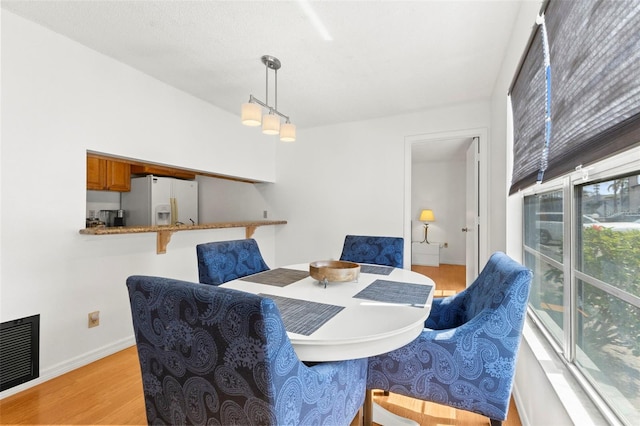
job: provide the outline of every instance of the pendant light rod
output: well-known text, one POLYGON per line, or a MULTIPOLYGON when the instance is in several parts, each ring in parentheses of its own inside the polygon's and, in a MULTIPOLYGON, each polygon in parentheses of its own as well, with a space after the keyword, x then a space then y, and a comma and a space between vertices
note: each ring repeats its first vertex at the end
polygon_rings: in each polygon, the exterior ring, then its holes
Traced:
POLYGON ((275 72, 275 108, 277 111, 277 71, 281 66, 281 62, 276 58, 272 56, 268 55, 263 55, 261 58, 262 63, 265 65, 266 79, 265 77, 266 85, 266 104, 268 105, 269 101, 268 97, 268 93, 269 89, 268 82, 269 69, 273 69, 275 72))
POLYGON ((266 67, 265 68, 265 93, 266 103, 268 106, 269 100, 269 95, 268 97, 269 91, 268 78, 269 74, 269 70, 268 66, 266 67))
POLYGON ((290 122, 290 117, 280 112, 275 108, 268 105, 252 95, 250 95, 249 103, 254 103, 258 104, 267 109, 277 115, 278 115, 286 120, 286 122, 290 122))

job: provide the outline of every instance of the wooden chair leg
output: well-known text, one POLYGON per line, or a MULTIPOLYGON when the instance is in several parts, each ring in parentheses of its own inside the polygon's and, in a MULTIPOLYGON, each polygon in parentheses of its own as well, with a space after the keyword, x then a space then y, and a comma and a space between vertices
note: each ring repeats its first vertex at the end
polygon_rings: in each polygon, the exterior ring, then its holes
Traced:
POLYGON ((363 426, 363 407, 360 407, 357 413, 356 413, 349 426, 363 426))
POLYGON ((363 426, 372 426, 373 422, 373 390, 367 389, 365 393, 365 399, 363 409, 363 426))

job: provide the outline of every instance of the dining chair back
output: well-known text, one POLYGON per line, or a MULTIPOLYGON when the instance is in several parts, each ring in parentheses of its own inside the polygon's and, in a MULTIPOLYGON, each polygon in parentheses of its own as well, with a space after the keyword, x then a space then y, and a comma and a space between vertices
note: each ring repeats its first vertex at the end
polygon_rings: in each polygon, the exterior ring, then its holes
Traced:
POLYGON ((425 328, 416 340, 403 347, 389 353, 369 358, 368 389, 380 389, 481 414, 489 417, 492 425, 497 425, 506 420, 515 372, 516 360, 525 319, 532 276, 532 272, 503 253, 496 252, 490 258, 478 277, 468 288, 453 296, 433 300, 431 311, 425 323, 425 328))
POLYGON ((346 235, 340 260, 360 263, 382 265, 403 268, 403 262, 404 240, 400 237, 370 236, 350 235, 346 235))
POLYGON ((199 277, 199 282, 205 284, 218 285, 232 280, 268 270, 269 268, 263 259, 257 243, 254 239, 245 239, 241 240, 221 241, 200 244, 196 246, 199 277))
POLYGON ((322 424, 349 425, 364 402, 367 366, 367 359, 320 363, 309 367, 299 360, 288 337, 278 309, 273 300, 256 295, 226 288, 159 277, 131 276, 127 280, 134 330, 142 376, 143 390, 148 424, 275 425, 318 425, 322 424))

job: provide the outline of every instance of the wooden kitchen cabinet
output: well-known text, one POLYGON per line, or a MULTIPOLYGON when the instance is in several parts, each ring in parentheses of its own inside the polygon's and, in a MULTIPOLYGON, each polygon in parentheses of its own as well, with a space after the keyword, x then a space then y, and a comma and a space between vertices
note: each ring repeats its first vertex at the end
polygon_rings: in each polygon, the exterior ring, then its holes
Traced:
POLYGON ((129 163, 113 160, 109 160, 95 156, 87 155, 87 190, 106 190, 111 191, 126 192, 130 191, 131 167, 129 163))
POLYGON ((107 161, 107 170, 106 177, 107 189, 113 191, 127 192, 130 191, 131 179, 130 164, 116 161, 107 161))
POLYGON ((87 172, 86 170, 87 177, 86 182, 87 186, 87 190, 103 190, 105 186, 106 180, 106 160, 95 157, 87 156, 87 172))
POLYGON ((151 174, 156 176, 160 176, 175 177, 175 178, 192 180, 196 178, 196 173, 185 170, 176 168, 160 166, 150 165, 131 165, 131 173, 134 174, 146 175, 151 174))

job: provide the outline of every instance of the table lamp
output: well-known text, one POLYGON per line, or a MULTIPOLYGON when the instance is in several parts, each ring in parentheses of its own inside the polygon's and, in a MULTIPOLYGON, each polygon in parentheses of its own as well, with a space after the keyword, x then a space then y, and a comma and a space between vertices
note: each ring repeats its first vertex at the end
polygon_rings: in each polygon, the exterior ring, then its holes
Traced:
POLYGON ((435 221, 435 217, 433 211, 429 209, 424 209, 426 210, 422 210, 420 216, 419 220, 424 223, 425 230, 424 231, 424 240, 420 243, 425 243, 429 244, 427 237, 429 223, 427 222, 433 222, 435 221))

